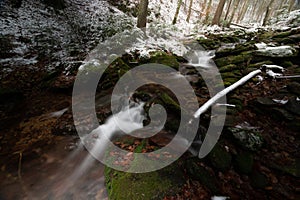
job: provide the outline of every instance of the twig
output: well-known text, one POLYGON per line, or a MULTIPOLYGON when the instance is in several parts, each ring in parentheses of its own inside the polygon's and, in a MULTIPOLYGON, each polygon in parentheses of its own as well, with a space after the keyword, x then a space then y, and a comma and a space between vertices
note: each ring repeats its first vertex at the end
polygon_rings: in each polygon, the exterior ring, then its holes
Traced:
POLYGON ((209 100, 196 111, 194 115, 194 118, 199 118, 201 114, 202 114, 209 109, 208 108, 212 106, 218 100, 222 97, 226 95, 226 94, 230 92, 239 86, 242 85, 250 79, 257 75, 257 74, 261 73, 261 70, 255 70, 244 77, 240 79, 240 80, 228 87, 218 93, 213 97, 209 100))

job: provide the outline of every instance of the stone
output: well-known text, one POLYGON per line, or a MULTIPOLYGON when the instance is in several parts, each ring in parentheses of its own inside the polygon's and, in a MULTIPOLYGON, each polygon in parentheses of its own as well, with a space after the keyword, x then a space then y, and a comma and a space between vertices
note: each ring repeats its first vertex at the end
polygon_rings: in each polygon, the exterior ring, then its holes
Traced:
POLYGON ((287 104, 285 105, 286 109, 292 113, 296 114, 296 115, 300 116, 300 102, 299 100, 298 102, 296 97, 292 97, 294 98, 291 98, 287 104))
POLYGON ((230 153, 226 151, 227 150, 217 144, 209 154, 208 157, 213 167, 223 172, 229 169, 230 169, 232 157, 230 153))
POLYGON ((156 171, 145 173, 129 173, 117 171, 109 167, 105 167, 105 172, 106 186, 108 193, 109 199, 135 199, 139 200, 148 199, 161 199, 168 195, 173 195, 177 193, 184 183, 184 179, 183 174, 180 169, 181 169, 177 161, 169 166, 165 168, 156 171))
POLYGON ((256 55, 268 57, 277 57, 281 58, 286 57, 292 57, 297 56, 297 50, 294 48, 290 46, 279 46, 277 47, 267 47, 264 49, 262 49, 256 50, 256 55))
POLYGON ((300 95, 300 83, 294 82, 293 82, 287 85, 287 87, 288 91, 297 95, 300 95))

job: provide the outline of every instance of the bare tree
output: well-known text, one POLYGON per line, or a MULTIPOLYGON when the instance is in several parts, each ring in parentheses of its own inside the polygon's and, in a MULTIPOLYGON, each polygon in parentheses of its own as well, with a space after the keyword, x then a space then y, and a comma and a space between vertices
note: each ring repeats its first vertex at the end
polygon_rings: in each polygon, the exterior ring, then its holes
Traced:
POLYGON ((243 5, 242 6, 237 19, 236 22, 238 23, 243 20, 243 16, 244 17, 246 12, 247 12, 249 5, 250 0, 245 0, 243 5))
POLYGON ((229 0, 229 2, 228 2, 226 11, 225 15, 224 20, 227 20, 231 7, 232 1, 234 0, 229 0))
POLYGON ((187 17, 186 21, 189 22, 191 14, 193 2, 193 0, 190 0, 190 3, 187 17))
POLYGON ((212 0, 209 0, 208 4, 205 11, 205 18, 204 23, 207 24, 208 22, 209 17, 212 3, 212 0))
POLYGON ((207 2, 207 0, 204 0, 204 2, 200 4, 200 10, 201 8, 199 18, 201 21, 202 16, 204 15, 207 2))
POLYGON ((178 0, 178 4, 176 10, 174 18, 172 22, 173 25, 176 24, 179 13, 182 3, 183 0, 178 0))
POLYGON ((141 0, 139 6, 138 14, 137 27, 142 28, 146 27, 147 20, 147 16, 148 2, 149 4, 148 0, 141 0))
POLYGON ((274 3, 275 0, 271 0, 268 5, 266 9, 266 11, 265 16, 263 20, 263 24, 261 25, 265 26, 266 25, 269 18, 270 13, 271 11, 270 12, 273 3, 274 3))
POLYGON ((213 19, 212 24, 216 24, 219 25, 220 23, 220 19, 223 12, 224 7, 226 0, 220 0, 216 11, 213 19))
POLYGON ((231 15, 228 25, 230 25, 233 20, 234 17, 236 13, 236 11, 239 5, 240 1, 241 0, 235 0, 234 8, 231 14, 231 15))
POLYGON ((291 12, 295 4, 296 0, 290 0, 290 2, 288 12, 291 12))

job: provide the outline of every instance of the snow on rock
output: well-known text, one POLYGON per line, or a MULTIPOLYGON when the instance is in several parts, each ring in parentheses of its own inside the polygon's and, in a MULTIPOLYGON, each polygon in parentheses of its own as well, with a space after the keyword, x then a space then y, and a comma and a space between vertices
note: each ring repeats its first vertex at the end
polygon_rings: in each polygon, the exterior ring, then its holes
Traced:
POLYGON ((212 199, 210 200, 224 200, 228 199, 228 197, 220 196, 214 196, 210 198, 212 199))
POLYGON ((282 75, 283 74, 273 72, 272 70, 268 69, 266 70, 266 74, 274 79, 278 77, 281 77, 282 75))
MULTIPOLYGON (((257 51, 256 49, 256 53, 259 55, 270 57, 288 57, 295 56, 297 52, 298 51, 294 48, 290 46, 280 46, 274 47, 266 46, 259 44, 258 43, 258 47, 260 47, 257 51)), ((257 44, 256 45, 257 47, 257 44)))

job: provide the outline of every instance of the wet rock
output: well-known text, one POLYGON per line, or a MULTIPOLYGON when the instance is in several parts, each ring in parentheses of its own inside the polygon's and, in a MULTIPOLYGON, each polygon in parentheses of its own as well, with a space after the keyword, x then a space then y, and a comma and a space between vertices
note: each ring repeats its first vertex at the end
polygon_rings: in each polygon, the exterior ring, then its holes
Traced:
POLYGON ((244 152, 236 155, 234 160, 234 164, 237 170, 242 173, 247 174, 251 173, 254 161, 253 159, 253 155, 249 152, 244 152))
POLYGON ((171 165, 167 167, 157 171, 146 173, 137 174, 133 173, 128 173, 117 171, 113 169, 106 167, 105 169, 106 187, 108 191, 108 195, 110 199, 162 199, 164 196, 176 194, 184 183, 183 173, 181 172, 180 167, 177 162, 176 162, 171 165))
POLYGON ((226 151, 227 150, 217 144, 213 149, 208 156, 209 159, 213 167, 219 170, 224 172, 230 168, 231 164, 232 157, 230 153, 226 151))
POLYGON ((297 95, 300 95, 300 83, 294 82, 293 82, 287 85, 287 87, 288 91, 297 95))
POLYGON ((211 50, 216 49, 220 47, 221 43, 219 40, 215 40, 209 39, 202 38, 198 39, 199 44, 202 46, 203 46, 203 48, 207 50, 211 50))

